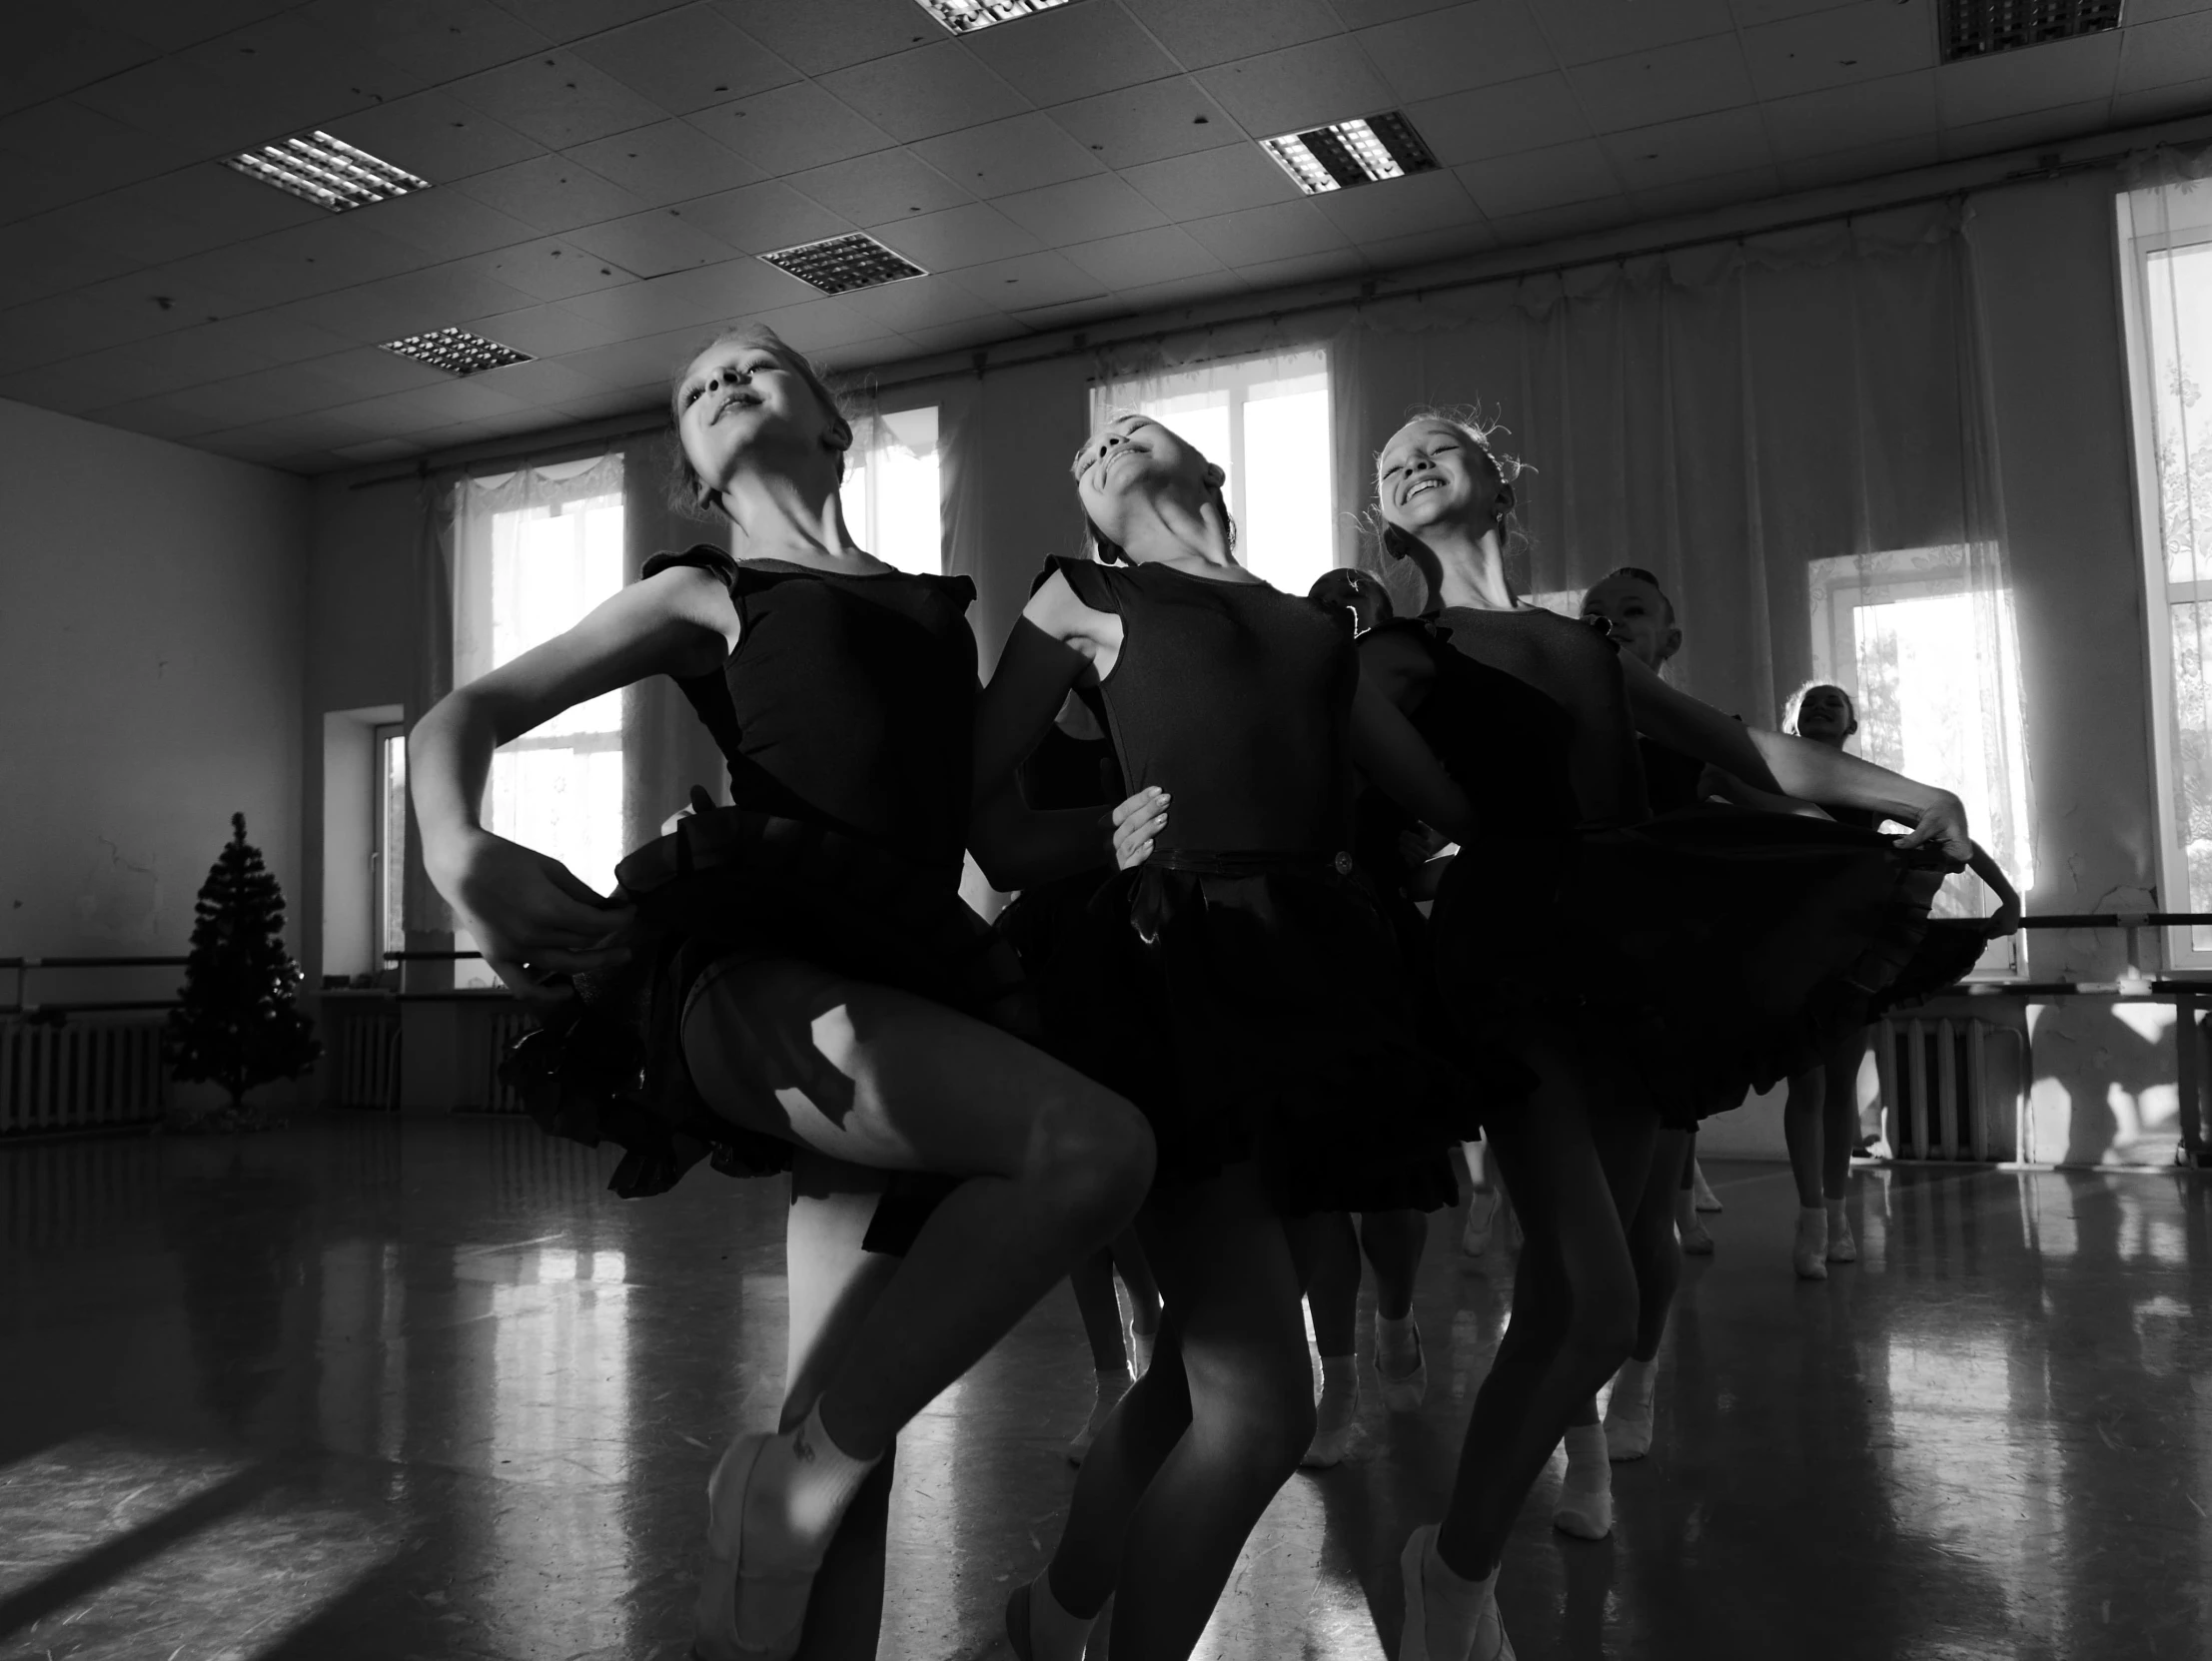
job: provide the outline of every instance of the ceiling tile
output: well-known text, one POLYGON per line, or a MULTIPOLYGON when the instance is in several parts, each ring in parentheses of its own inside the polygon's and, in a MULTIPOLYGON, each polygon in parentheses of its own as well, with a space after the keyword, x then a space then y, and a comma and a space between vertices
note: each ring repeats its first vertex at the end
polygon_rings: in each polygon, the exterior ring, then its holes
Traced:
POLYGON ((1563 64, 1579 64, 1730 32, 1736 24, 1724 0, 1670 0, 1659 6, 1641 0, 1543 0, 1534 7, 1563 64))
POLYGON ((1761 199, 1778 194, 1782 187, 1778 171, 1770 164, 1757 168, 1639 188, 1632 191, 1632 198, 1643 213, 1654 218, 1683 215, 1706 211, 1721 206, 1761 199))
POLYGON ((1318 253, 1347 245, 1347 238, 1310 201, 1302 200, 1245 210, 1191 223, 1186 228, 1223 264, 1240 269, 1259 264, 1318 253))
POLYGON ((497 415, 511 415, 526 408, 520 401, 475 384, 476 378, 447 378, 442 385, 387 395, 344 406, 333 413, 362 422, 369 430, 377 430, 376 416, 381 413, 398 415, 420 426, 439 425, 497 415))
POLYGON ((493 116, 527 137, 559 150, 654 122, 666 112, 568 50, 555 48, 452 83, 448 90, 465 103, 493 116))
POLYGON ((210 430, 212 426, 207 417, 175 409, 172 404, 173 395, 159 395, 96 411, 91 417, 102 423, 151 436, 173 440, 194 438, 210 430))
POLYGON ((29 217, 51 203, 61 203, 126 185, 177 166, 177 159, 147 144, 142 131, 66 98, 0 117, 0 152, 37 165, 33 169, 11 168, 7 192, 0 196, 0 222, 29 217))
POLYGON ((1066 257, 1110 290, 1117 291, 1220 272, 1226 268, 1203 246, 1181 227, 1164 226, 1095 240, 1066 248, 1066 257))
POLYGON ((457 267, 481 275, 540 301, 557 301, 634 281, 634 274, 611 261, 588 252, 572 239, 545 238, 482 254, 455 263, 457 267))
POLYGON ((1059 254, 1048 252, 968 268, 950 275, 949 279, 998 310, 1009 311, 1059 304, 1094 297, 1104 292, 1101 284, 1059 254))
POLYGON ((139 268, 142 262, 110 251, 80 244, 55 232, 44 217, 0 230, 0 309, 120 276, 139 268))
POLYGON ((394 459, 416 452, 416 446, 402 440, 392 439, 376 439, 356 444, 336 446, 333 452, 345 461, 355 463, 370 463, 394 459))
POLYGON ((335 216, 194 256, 165 268, 231 297, 246 309, 256 310, 422 268, 435 262, 423 250, 383 235, 354 215, 335 216))
POLYGON ((276 132, 323 126, 332 119, 413 93, 449 74, 426 75, 390 61, 354 32, 333 30, 297 11, 265 18, 203 42, 177 55, 179 62, 193 64, 223 78, 243 105, 267 112, 276 132))
POLYGON ((1187 68, 1205 67, 1338 34, 1343 26, 1322 0, 1127 0, 1131 10, 1187 68))
POLYGON ((1737 40, 1733 35, 1721 35, 1582 65, 1569 71, 1568 75, 1594 125, 1600 132, 1625 130, 1752 102, 1753 94, 1737 40))
POLYGON ((1615 194, 1490 220, 1502 248, 1522 248, 1584 236, 1623 225, 1636 218, 1636 210, 1626 194, 1615 194))
POLYGON ((1134 311, 1146 314, 1190 307, 1247 292, 1249 287, 1244 278, 1225 267, 1213 271, 1157 283, 1141 285, 1117 291, 1116 298, 1134 311))
POLYGON ((560 362, 577 372, 612 387, 652 387, 662 399, 685 365, 706 346, 701 325, 695 322, 649 335, 618 341, 607 346, 564 356, 560 362))
POLYGON ((559 156, 543 156, 471 177, 451 188, 546 233, 558 233, 642 211, 645 205, 632 195, 576 163, 559 156))
POLYGON ((946 38, 946 31, 911 0, 806 0, 806 4, 791 4, 789 0, 713 0, 718 12, 807 74, 815 76, 946 38))
POLYGON ((1252 143, 1241 143, 1178 159, 1127 169, 1121 175, 1173 220, 1186 221, 1299 198, 1301 193, 1280 167, 1252 143))
POLYGON ((464 262, 427 271, 408 273, 298 302, 282 311, 346 338, 350 344, 378 344, 457 325, 462 319, 518 310, 530 304, 533 297, 481 274, 464 262))
POLYGON ((2150 86, 2134 91, 2122 91, 2113 99, 2113 123, 2119 126, 2137 125, 2196 115, 2212 107, 2212 76, 2205 79, 2150 86))
POLYGON ((1175 77, 1058 106, 1049 112, 1054 121, 1109 168, 1124 169, 1214 148, 1242 138, 1239 128, 1220 105, 1189 77, 1175 77))
POLYGON ((1376 63, 1401 101, 1419 100, 1544 73, 1557 67, 1550 44, 1521 0, 1485 0, 1367 30, 1356 37, 1376 63))
POLYGON ((835 72, 822 78, 823 87, 898 140, 909 142, 1017 114, 1029 106, 1026 99, 976 58, 961 41, 948 40, 835 72))
POLYGON ((734 249, 756 255, 844 234, 853 228, 849 222, 780 181, 769 181, 680 204, 685 221, 734 249))
POLYGON ((566 300, 562 308, 583 318, 636 336, 717 323, 818 298, 819 291, 758 259, 747 258, 566 300))
MULTIPOLYGON (((2120 92, 2129 92, 2212 77, 2212 10, 2203 10, 2156 21, 2136 21, 2122 31, 2121 58, 2116 85, 2120 92)), ((2140 8, 2131 9, 2130 17, 2141 18, 2140 8)))
POLYGON ((1205 71, 1197 79, 1254 137, 1271 136, 1376 113, 1394 107, 1395 98, 1351 37, 1319 41, 1205 71))
POLYGON ((1739 26, 1746 29, 1765 23, 1849 4, 1855 4, 1858 0, 1730 0, 1731 9, 1739 26))
POLYGON ((1497 236, 1487 222, 1480 219, 1453 226, 1362 244, 1370 268, 1378 272, 1396 272, 1465 257, 1490 250, 1497 246, 1497 236))
POLYGON ((433 89, 347 116, 329 126, 334 135, 439 185, 544 154, 543 146, 443 91, 433 89))
POLYGON ((102 23, 129 33, 164 51, 179 51, 198 42, 290 8, 294 0, 198 0, 190 6, 179 6, 172 0, 104 0, 97 10, 102 23))
POLYGON ((1919 7, 1902 7, 1889 0, 1861 0, 1857 3, 1743 31, 1742 48, 1757 95, 1766 100, 1935 67, 1935 42, 1925 14, 1919 7))
POLYGON ((433 367, 378 347, 361 346, 311 361, 299 367, 342 382, 352 390, 347 398, 331 402, 346 402, 443 383, 445 373, 433 367))
POLYGON ((760 170, 685 121, 671 119, 567 150, 567 156, 649 204, 658 207, 759 182, 760 170))
POLYGON ((885 335, 874 338, 818 348, 811 353, 825 372, 838 373, 868 370, 913 355, 912 344, 903 336, 885 335))
POLYGON ((1763 106, 1774 155, 1784 161, 1932 134, 1938 129, 1934 71, 1922 71, 1863 84, 1772 100, 1763 106))
POLYGON ((1619 196, 1621 186, 1600 146, 1595 141, 1576 141, 1495 161, 1464 165, 1454 170, 1487 220, 1496 221, 1581 202, 1619 196))
POLYGON ((1784 187, 1792 191, 1806 190, 1901 173, 1941 161, 1941 139, 1931 123, 1925 133, 1846 150, 1779 160, 1778 168, 1784 187))
POLYGON ((812 83, 798 83, 697 113, 687 118, 710 138, 733 149, 772 176, 782 176, 892 147, 891 136, 812 83))
POLYGON ((539 240, 537 229, 470 198, 448 190, 433 189, 382 202, 359 212, 369 226, 380 234, 417 249, 438 261, 452 260, 539 240))
POLYGON ((670 0, 499 0, 553 41, 568 42, 608 32, 668 8, 670 0))
POLYGON ((1117 296, 1101 295, 1013 313, 1014 321, 1028 330, 1040 332, 1078 327, 1107 319, 1127 316, 1129 309, 1128 304, 1117 296))
POLYGON ((559 305, 549 304, 473 319, 466 324, 475 333, 538 358, 557 357, 606 346, 620 338, 616 330, 604 324, 581 318, 559 305))
POLYGON ((1177 74, 1179 66, 1116 0, 1091 0, 1034 15, 1016 27, 997 27, 971 34, 966 41, 971 53, 1039 107, 1058 104, 1177 74))
POLYGON ((567 239, 586 251, 644 279, 699 267, 724 264, 739 252, 684 222, 677 210, 659 209, 650 212, 575 230, 567 239))
POLYGON ((281 312, 269 311, 232 318, 182 331, 180 339, 190 339, 197 348, 214 353, 235 352, 238 361, 230 366, 231 373, 272 363, 294 362, 331 355, 357 343, 281 312))
POLYGON ((1249 289, 1262 291, 1344 279, 1362 274, 1368 269, 1364 256, 1359 250, 1347 247, 1265 262, 1239 269, 1249 289))
POLYGON ((285 136, 295 126, 290 120, 243 101, 226 79, 174 58, 163 58, 82 89, 72 100, 160 139, 171 165, 222 155, 285 136))
POLYGON ((273 419, 356 402, 367 393, 353 390, 345 379, 331 375, 313 363, 282 366, 188 389, 174 396, 172 406, 186 413, 203 415, 220 428, 273 419))
POLYGON ((989 198, 1044 186, 1102 170, 1100 161, 1045 115, 1034 112, 926 140, 912 147, 915 153, 974 196, 989 198))
POLYGON ((156 47, 123 31, 76 19, 66 11, 56 7, 27 10, 12 21, 10 49, 0 61, 0 109, 12 110, 57 97, 156 58, 156 47))
POLYGON ((1458 178, 1449 170, 1443 170, 1332 192, 1313 199, 1315 206, 1348 238, 1357 245, 1470 223, 1480 223, 1481 217, 1458 178))
POLYGON ((1551 73, 1413 105, 1405 112, 1442 165, 1449 166, 1555 145, 1590 136, 1589 124, 1565 75, 1551 73))
POLYGON ((86 415, 122 403, 170 394, 206 378, 195 376, 174 377, 148 372, 130 360, 154 343, 142 343, 72 358, 56 364, 0 375, 0 397, 62 414, 86 415))
POLYGON ((1038 237, 1006 217, 997 205, 972 203, 949 210, 918 216, 877 228, 877 236, 888 246, 933 273, 1039 252, 1043 246, 1038 237))
POLYGON ((286 229, 325 223, 330 216, 319 207, 252 181, 231 170, 212 164, 202 164, 87 200, 47 220, 85 241, 122 252, 150 263, 162 263, 286 229))
POLYGON ((536 361, 487 371, 471 378, 534 409, 600 396, 608 391, 607 385, 567 365, 553 362, 536 361))
POLYGON ((1018 327, 1007 314, 992 311, 976 319, 950 325, 915 329, 906 333, 906 337, 920 354, 934 354, 968 350, 1001 342, 1018 333, 1018 327))
POLYGON ((380 56, 437 84, 509 61, 551 45, 549 37, 489 0, 313 0, 303 15, 332 29, 373 45, 380 56))
POLYGON ((1158 226, 1165 221, 1160 211, 1115 175, 1103 173, 997 199, 997 209, 1047 244, 1066 245, 1158 226))
POLYGON ((2032 145, 2049 144, 2103 130, 2110 124, 2111 98, 2099 98, 2078 104, 2028 112, 1989 122, 1946 128, 1941 140, 1944 158, 1954 160, 2032 145))
POLYGON ((946 277, 933 275, 882 285, 840 297, 883 329, 905 335, 917 329, 930 329, 999 315, 995 309, 946 277))
POLYGON ((881 225, 917 215, 939 211, 970 202, 970 194, 909 151, 894 149, 875 155, 842 162, 791 176, 787 183, 823 207, 853 223, 864 226, 881 225))
POLYGON ((29 368, 131 342, 161 336, 220 318, 230 305, 220 295, 173 269, 151 268, 0 311, 0 370, 29 368))
POLYGON ((1768 166, 1771 161, 1759 110, 1742 107, 1608 136, 1600 141, 1622 185, 1639 195, 1689 180, 1742 172, 1751 167, 1768 166))
POLYGON ((1944 66, 1936 75, 1939 116, 1946 128, 1962 127, 2112 96, 2115 86, 2122 42, 2120 32, 2111 32, 1944 66))
POLYGON ((686 114, 797 81, 796 70, 705 4, 692 4, 576 44, 576 53, 667 111, 686 114))
POLYGON ((857 342, 879 339, 885 332, 881 325, 841 297, 818 296, 812 300, 762 313, 753 321, 763 322, 796 351, 810 354, 857 342))

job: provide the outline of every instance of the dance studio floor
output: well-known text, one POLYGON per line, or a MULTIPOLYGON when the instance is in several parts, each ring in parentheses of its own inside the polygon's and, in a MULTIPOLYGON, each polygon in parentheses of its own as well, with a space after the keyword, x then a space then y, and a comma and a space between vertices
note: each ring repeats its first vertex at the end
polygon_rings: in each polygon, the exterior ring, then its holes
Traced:
MULTIPOLYGON (((242 1140, 162 1139, 0 1150, 0 1656, 154 1661, 683 1656, 707 1463, 731 1425, 773 1415, 785 1317, 777 1189, 695 1174, 674 1197, 625 1205, 600 1192, 600 1157, 501 1121, 304 1117, 286 1131, 242 1140)), ((2062 1175, 1916 1169, 1858 1175, 1852 1212, 1865 1257, 1822 1283, 1796 1283, 1785 1258, 1794 1198, 1777 1167, 1717 1167, 1719 1255, 1689 1266, 1666 1356, 1654 1457, 1618 1471, 1614 1538, 1586 1545, 1549 1528, 1556 1460, 1508 1556, 1502 1602, 1521 1657, 2053 1659, 2204 1656, 2212 1643, 2212 1243, 2203 1184, 2170 1174, 2062 1175)), ((1428 1407, 1396 1422, 1369 1401, 1351 1462, 1292 1482, 1267 1514, 1200 1653, 1208 1657, 1364 1661, 1391 1653, 1401 1616, 1394 1555, 1409 1526, 1439 1513, 1461 1422, 1508 1309, 1502 1259, 1466 1260, 1440 1220, 1418 1302, 1433 1361, 1428 1407)), ((1089 1361, 1063 1291, 912 1427, 903 1446, 883 1656, 942 1659, 1003 1654, 998 1617, 1010 1580, 1040 1562, 1072 1485, 1060 1448, 1087 1408, 1089 1361)))

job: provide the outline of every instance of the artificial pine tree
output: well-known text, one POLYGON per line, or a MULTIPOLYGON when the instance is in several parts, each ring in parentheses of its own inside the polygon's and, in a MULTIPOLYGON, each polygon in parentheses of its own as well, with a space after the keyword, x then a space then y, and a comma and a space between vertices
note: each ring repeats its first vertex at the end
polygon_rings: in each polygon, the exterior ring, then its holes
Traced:
POLYGON ((246 842, 244 814, 233 814, 234 833, 199 891, 195 924, 180 1001, 167 1020, 165 1047, 175 1080, 216 1082, 231 1096, 227 1120, 241 1119, 245 1092, 263 1083, 300 1076, 322 1053, 311 1023, 295 1006, 302 973, 285 949, 282 936, 285 908, 279 884, 265 866, 260 851, 246 842))

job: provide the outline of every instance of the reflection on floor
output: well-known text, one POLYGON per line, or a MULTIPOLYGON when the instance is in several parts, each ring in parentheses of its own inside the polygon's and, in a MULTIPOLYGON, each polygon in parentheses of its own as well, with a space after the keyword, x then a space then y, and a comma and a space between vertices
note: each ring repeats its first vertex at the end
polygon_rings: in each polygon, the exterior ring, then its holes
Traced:
MULTIPOLYGON (((204 1661, 682 1656, 707 1462, 732 1425, 771 1417, 781 1378, 780 1191, 696 1174, 671 1198, 626 1205, 600 1192, 602 1160, 507 1122, 312 1117, 257 1138, 0 1149, 0 1655, 204 1661)), ((1861 1172, 1851 1206, 1864 1259, 1822 1283, 1795 1282, 1786 1261, 1793 1193, 1775 1168, 1717 1168, 1719 1256, 1689 1267, 1668 1348, 1654 1457, 1619 1472, 1614 1538, 1586 1545, 1551 1531, 1548 1476, 1509 1555, 1502 1600, 1522 1657, 2188 1657, 2212 1651, 2212 1245, 2203 1186, 2178 1175, 1861 1172)), ((1394 1648, 1400 1612, 1392 1557, 1409 1527, 1438 1513, 1463 1416, 1506 1317, 1504 1261, 1463 1259, 1439 1221, 1418 1306, 1433 1358, 1428 1406, 1395 1421, 1371 1400, 1353 1459, 1332 1474, 1294 1478, 1251 1545, 1201 1653, 1209 1657, 1371 1659, 1394 1648)), ((1072 1483, 1059 1449, 1086 1409, 1090 1370, 1071 1299, 1059 1293, 911 1429, 902 1447, 885 1657, 993 1656, 1006 1588, 1042 1559, 1072 1483)))

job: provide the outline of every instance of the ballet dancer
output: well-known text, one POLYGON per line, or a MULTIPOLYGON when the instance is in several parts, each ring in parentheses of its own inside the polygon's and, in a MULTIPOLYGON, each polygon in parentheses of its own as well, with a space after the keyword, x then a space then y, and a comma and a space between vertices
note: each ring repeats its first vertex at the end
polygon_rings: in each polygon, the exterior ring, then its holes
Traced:
POLYGON ((1138 1223, 1165 1304, 1153 1364, 1103 1427, 1081 1469, 1067 1525, 1045 1572, 1008 1599, 1007 1636, 1021 1661, 1076 1661, 1110 1595, 1114 1661, 1175 1661, 1196 1646, 1250 1529, 1312 1441, 1316 1414, 1300 1303, 1302 1272, 1283 1220, 1318 1212, 1440 1208, 1457 1200, 1443 1152, 1475 1131, 1477 1095, 1527 1087, 1518 1071, 1468 1054, 1458 1075, 1422 1047, 1405 1012, 1402 959, 1382 911, 1347 849, 1353 765, 1421 819, 1452 831, 1470 822, 1469 805, 1401 716, 1364 686, 1346 620, 1256 578, 1236 560, 1219 467, 1163 424, 1123 415, 1093 432, 1072 465, 1095 558, 1059 560, 1016 624, 982 703, 977 756, 979 783, 1008 783, 1073 684, 1097 682, 1127 784, 1165 791, 1137 855, 1093 900, 1083 949, 1056 953, 1043 992, 1049 1025, 1087 1035, 1089 1069, 1145 1111, 1160 1146, 1159 1178, 1138 1223))
MULTIPOLYGON (((1094 1364, 1094 1397, 1085 1423, 1063 1450, 1070 1464, 1080 1465, 1103 1422, 1149 1361, 1160 1314, 1160 1294, 1133 1229, 1077 1266, 1069 1278, 1094 1364), (1130 1317, 1126 1330, 1114 1285, 1117 1269, 1130 1297, 1130 1317)), ((1071 691, 1037 749, 1022 762, 1018 774, 1019 795, 1032 811, 1087 809, 1102 813, 1127 795, 1102 721, 1080 695, 1071 691)), ((1015 948, 1032 980, 1048 977, 1051 954, 1065 943, 1094 893, 1114 868, 1104 857, 1095 868, 1024 889, 998 915, 994 927, 1015 948)))
MULTIPOLYGON (((713 1469, 696 1650, 707 1661, 827 1652, 810 1629, 810 1589, 843 1519, 905 1422, 959 1376, 1062 1276, 1126 1226, 1153 1172, 1152 1137, 1132 1106, 985 1018, 1014 1008, 992 939, 956 895, 970 810, 975 669, 967 580, 900 573, 853 544, 837 490, 852 431, 817 375, 767 328, 745 325, 721 334, 679 377, 670 399, 690 503, 731 523, 741 559, 708 544, 651 559, 642 575, 569 630, 442 699, 413 730, 410 768, 427 869, 504 983, 549 1019, 534 1053, 548 1117, 574 1134, 628 1138, 633 1192, 664 1186, 710 1147, 721 1169, 755 1175, 789 1168, 802 1201, 790 1236, 793 1363, 779 1429, 740 1435, 713 1469), (729 760, 734 808, 700 812, 622 863, 611 902, 549 858, 484 831, 479 812, 494 749, 578 702, 661 672, 677 681, 729 760), (855 1244, 903 1253, 893 1267, 875 1268, 855 1244)), ((1017 860, 1002 833, 1001 870, 1023 883, 1095 862, 1103 836, 1095 813, 1039 818, 1017 860)), ((821 1620, 857 1649, 850 1612, 824 1606, 821 1620)))
POLYGON ((1441 416, 1416 418, 1393 435, 1377 461, 1385 554, 1412 559, 1429 588, 1431 629, 1365 666, 1463 785, 1482 780, 1484 804, 1513 805, 1468 838, 1443 881, 1432 927, 1447 1004, 1476 1041, 1510 1042, 1541 1079, 1535 1093, 1486 1113, 1486 1138, 1508 1181, 1525 1233, 1510 1326, 1475 1403, 1444 1524, 1416 1530, 1401 1557, 1407 1604, 1400 1661, 1488 1661, 1513 1653, 1495 1603, 1498 1563, 1515 1515, 1572 1420, 1634 1348, 1639 1300, 1624 1225, 1646 1194, 1658 1126, 1799 1054, 1858 1007, 1912 949, 1941 870, 1967 850, 1957 798, 1790 737, 1752 731, 1665 684, 1597 631, 1524 604, 1504 575, 1514 496, 1508 467, 1469 423, 1441 416), (1915 826, 1898 844, 1799 819, 1678 814, 1648 829, 1639 731, 1776 793, 1818 792, 1882 809, 1915 826))
MULTIPOLYGON (((1782 1125, 1800 1207, 1790 1255, 1795 1274, 1802 1279, 1826 1279, 1828 1264, 1856 1262, 1857 1245, 1845 1215, 1850 1160, 1858 1138, 1858 1079, 1868 1035, 1862 1028, 1843 1036, 1820 1062, 1789 1077, 1782 1125)), ((1967 865, 1996 895, 1999 904, 1989 919, 1939 919, 1931 923, 1919 954, 1869 1012, 1875 1014, 1928 998, 1970 972, 1989 941, 2015 932, 2021 913, 2019 898, 2002 869, 1977 842, 1967 865)), ((1831 683, 1812 681, 1797 689, 1784 708, 1783 730, 1839 751, 1860 727, 1849 692, 1831 683)), ((1879 814, 1842 804, 1828 804, 1827 812, 1841 822, 1877 829, 1879 814)))

